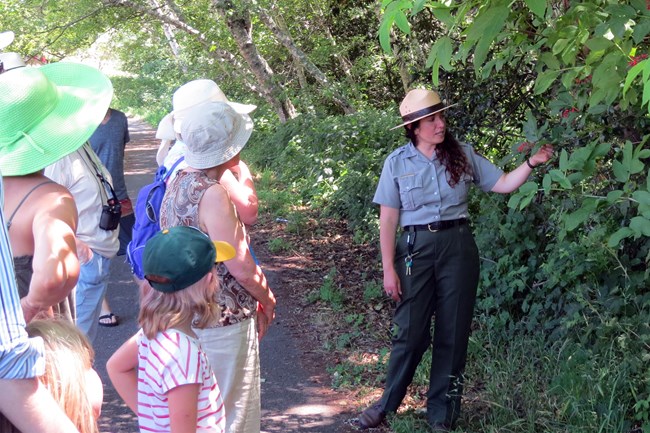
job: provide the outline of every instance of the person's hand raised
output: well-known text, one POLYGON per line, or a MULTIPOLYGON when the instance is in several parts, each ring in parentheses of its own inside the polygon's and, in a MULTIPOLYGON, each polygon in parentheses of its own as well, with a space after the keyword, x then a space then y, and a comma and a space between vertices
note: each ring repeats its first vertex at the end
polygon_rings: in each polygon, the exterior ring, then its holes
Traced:
POLYGON ((553 145, 549 144, 545 144, 534 154, 528 159, 531 165, 535 166, 546 163, 553 156, 554 150, 553 145))

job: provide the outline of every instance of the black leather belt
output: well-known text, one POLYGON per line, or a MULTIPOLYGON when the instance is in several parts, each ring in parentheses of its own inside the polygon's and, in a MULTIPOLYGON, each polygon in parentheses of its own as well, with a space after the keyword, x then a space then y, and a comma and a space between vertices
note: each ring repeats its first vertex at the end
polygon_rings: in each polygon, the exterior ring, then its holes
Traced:
POLYGON ((454 220, 449 220, 433 222, 428 224, 420 225, 405 226, 403 230, 406 231, 410 231, 412 227, 416 231, 426 231, 435 232, 466 224, 468 220, 465 218, 462 218, 454 220))

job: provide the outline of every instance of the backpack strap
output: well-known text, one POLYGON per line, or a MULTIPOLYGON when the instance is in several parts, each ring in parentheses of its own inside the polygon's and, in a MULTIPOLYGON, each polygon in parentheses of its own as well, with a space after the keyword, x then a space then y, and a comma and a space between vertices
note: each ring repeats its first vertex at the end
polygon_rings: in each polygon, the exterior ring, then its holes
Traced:
POLYGON ((23 197, 17 206, 14 210, 6 223, 6 227, 8 231, 11 227, 12 221, 16 213, 23 204, 32 193, 38 188, 44 185, 52 183, 56 183, 54 181, 50 180, 49 181, 45 181, 32 187, 30 191, 23 197))
POLYGON ((184 156, 181 156, 171 167, 163 176, 162 180, 166 182, 167 180, 171 175, 174 171, 175 168, 183 161, 184 161, 184 156))

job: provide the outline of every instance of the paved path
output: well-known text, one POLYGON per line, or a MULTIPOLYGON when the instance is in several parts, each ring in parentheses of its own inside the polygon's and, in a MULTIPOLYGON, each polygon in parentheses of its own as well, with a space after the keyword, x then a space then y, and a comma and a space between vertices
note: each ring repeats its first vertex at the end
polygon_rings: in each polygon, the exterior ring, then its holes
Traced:
MULTIPOLYGON (((344 432, 351 430, 344 420, 351 415, 343 413, 345 405, 340 396, 329 389, 327 376, 321 371, 316 371, 304 365, 298 345, 290 330, 283 326, 283 320, 290 312, 285 301, 293 294, 283 292, 281 281, 281 269, 265 264, 263 251, 256 251, 263 264, 264 270, 278 301, 276 321, 261 344, 262 392, 262 433, 284 432, 317 433, 344 432)), ((138 297, 137 288, 131 277, 130 270, 123 257, 118 257, 112 261, 108 296, 113 312, 119 316, 121 325, 111 328, 101 327, 95 344, 96 356, 96 367, 104 383, 105 394, 100 427, 101 433, 130 433, 138 431, 137 418, 123 403, 111 385, 105 370, 105 362, 115 350, 137 330, 138 297)), ((140 187, 152 181, 156 166, 155 156, 158 143, 154 137, 155 131, 139 120, 129 118, 131 141, 127 146, 125 165, 126 181, 130 196, 134 201, 140 187)))

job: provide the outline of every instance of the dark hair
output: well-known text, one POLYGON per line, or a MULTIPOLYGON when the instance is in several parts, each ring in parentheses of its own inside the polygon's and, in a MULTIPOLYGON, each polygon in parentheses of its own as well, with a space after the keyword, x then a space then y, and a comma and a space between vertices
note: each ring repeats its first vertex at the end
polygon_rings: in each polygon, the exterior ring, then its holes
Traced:
MULTIPOLYGON (((463 174, 472 175, 473 172, 468 160, 459 143, 447 129, 443 142, 435 148, 437 158, 439 159, 446 170, 449 184, 453 187, 459 182, 463 174)), ((414 131, 419 125, 421 119, 405 126, 405 136, 417 146, 417 138, 414 131)))

